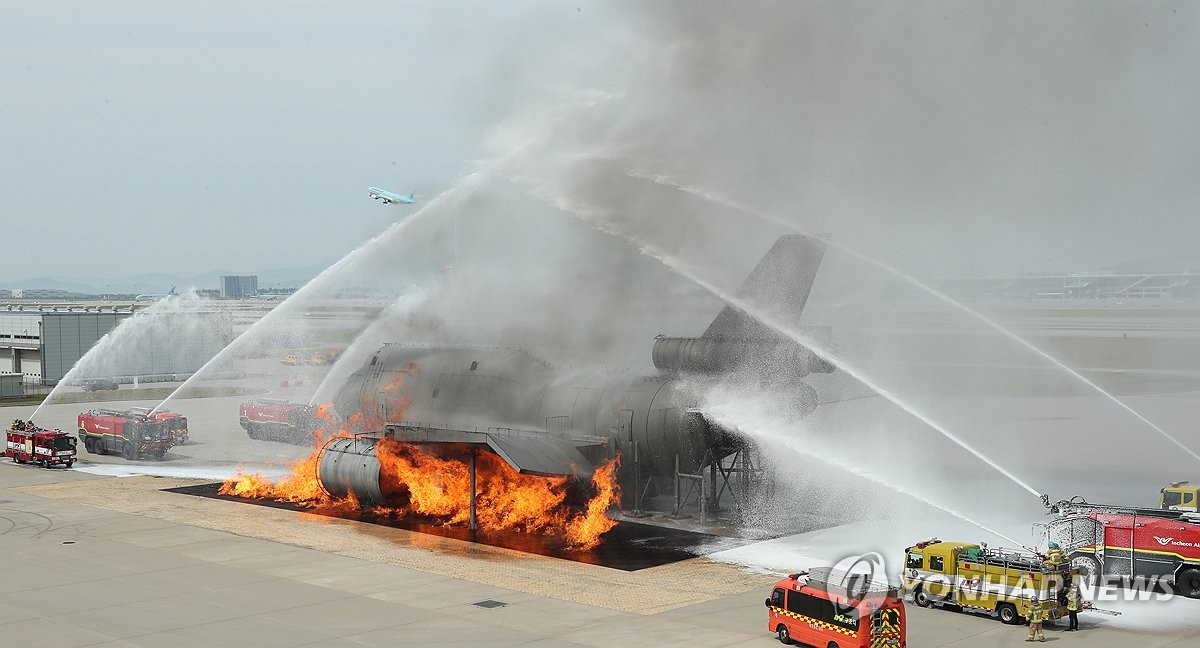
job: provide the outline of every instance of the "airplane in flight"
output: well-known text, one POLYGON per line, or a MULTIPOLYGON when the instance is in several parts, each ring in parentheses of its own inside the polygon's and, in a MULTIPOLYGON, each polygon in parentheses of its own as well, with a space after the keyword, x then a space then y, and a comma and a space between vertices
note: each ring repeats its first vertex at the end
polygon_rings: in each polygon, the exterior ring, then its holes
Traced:
POLYGON ((396 203, 413 204, 415 200, 415 192, 410 193, 407 197, 375 187, 368 187, 368 193, 371 198, 377 200, 382 200, 384 204, 396 203))
POLYGON ((134 297, 135 300, 146 300, 155 301, 169 298, 177 296, 176 290, 176 286, 173 285, 167 293, 151 293, 139 294, 134 297))

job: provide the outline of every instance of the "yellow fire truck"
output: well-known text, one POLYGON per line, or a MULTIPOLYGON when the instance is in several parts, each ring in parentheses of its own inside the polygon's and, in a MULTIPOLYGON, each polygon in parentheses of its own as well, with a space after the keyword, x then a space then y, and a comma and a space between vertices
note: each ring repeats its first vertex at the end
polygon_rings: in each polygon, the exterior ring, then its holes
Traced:
POLYGON ((1003 549, 990 549, 983 545, 932 539, 907 548, 903 578, 903 591, 911 594, 915 603, 921 607, 937 606, 997 616, 1002 622, 1010 624, 1020 623, 1027 617, 1035 599, 1042 602, 1047 619, 1053 620, 1066 616, 1065 589, 1080 574, 1067 563, 1050 564, 1037 554, 1003 549))
POLYGON ((1181 481, 1172 483, 1161 489, 1160 506, 1161 510, 1178 510, 1194 512, 1200 512, 1200 487, 1187 481, 1181 481))

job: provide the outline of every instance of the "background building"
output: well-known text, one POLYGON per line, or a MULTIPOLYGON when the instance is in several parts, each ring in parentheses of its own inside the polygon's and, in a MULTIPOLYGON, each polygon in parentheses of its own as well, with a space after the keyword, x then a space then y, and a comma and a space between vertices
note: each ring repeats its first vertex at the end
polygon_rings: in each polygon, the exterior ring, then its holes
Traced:
POLYGON ((24 395, 23 386, 23 378, 20 374, 4 373, 0 373, 0 399, 9 398, 18 398, 24 395))
POLYGON ((257 275, 252 275, 248 276, 221 276, 219 281, 220 289, 220 297, 227 299, 240 299, 253 296, 257 294, 257 289, 258 279, 257 275))
POLYGON ((81 370, 78 378, 107 377, 132 380, 135 375, 148 381, 195 372, 233 339, 232 325, 228 314, 208 311, 172 312, 138 312, 94 309, 90 307, 56 307, 39 310, 18 308, 0 311, 0 373, 22 374, 24 384, 50 386, 57 384, 96 343, 127 320, 131 328, 117 339, 129 347, 102 354, 81 370))

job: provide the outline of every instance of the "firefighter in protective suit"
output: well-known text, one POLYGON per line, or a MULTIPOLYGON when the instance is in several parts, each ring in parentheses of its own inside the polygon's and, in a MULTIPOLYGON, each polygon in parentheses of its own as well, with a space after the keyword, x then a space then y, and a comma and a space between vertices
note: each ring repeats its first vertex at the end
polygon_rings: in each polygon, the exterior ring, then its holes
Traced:
POLYGON ((1077 583, 1072 583, 1066 593, 1066 605, 1069 617, 1069 624, 1068 631, 1078 631, 1078 613, 1081 608, 1081 598, 1079 589, 1077 583))
POLYGON ((1032 605, 1028 614, 1029 628, 1028 635, 1025 641, 1029 642, 1036 641, 1044 642, 1045 638, 1043 633, 1042 626, 1045 616, 1045 608, 1043 603, 1035 595, 1031 600, 1032 605))
POLYGON ((1045 556, 1044 562, 1047 566, 1052 568, 1067 562, 1067 555, 1057 542, 1049 542, 1049 548, 1045 556))

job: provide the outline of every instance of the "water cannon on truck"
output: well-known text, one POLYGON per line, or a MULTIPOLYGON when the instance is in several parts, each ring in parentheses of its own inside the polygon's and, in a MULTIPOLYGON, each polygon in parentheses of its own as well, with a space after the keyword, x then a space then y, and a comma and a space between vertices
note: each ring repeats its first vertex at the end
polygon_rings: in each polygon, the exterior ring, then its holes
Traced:
POLYGON ((99 409, 94 409, 81 413, 78 417, 78 438, 84 442, 85 449, 91 454, 111 454, 123 456, 127 461, 145 457, 161 460, 172 444, 172 433, 163 421, 144 416, 135 412, 99 409))
POLYGON ((7 433, 5 455, 17 463, 36 463, 45 468, 61 465, 71 468, 76 459, 76 440, 67 432, 61 430, 40 428, 31 421, 18 420, 13 421, 7 433))
POLYGON ((283 442, 298 445, 305 445, 314 443, 313 433, 320 427, 315 407, 293 403, 280 399, 261 398, 241 403, 239 410, 239 423, 251 439, 283 442))

